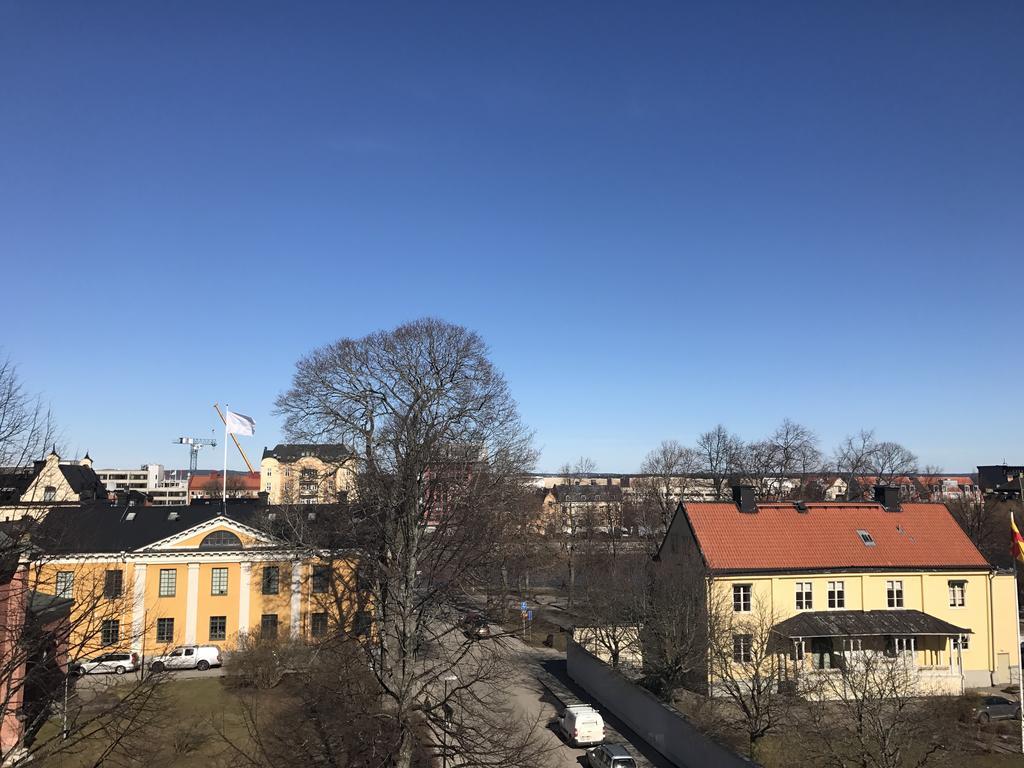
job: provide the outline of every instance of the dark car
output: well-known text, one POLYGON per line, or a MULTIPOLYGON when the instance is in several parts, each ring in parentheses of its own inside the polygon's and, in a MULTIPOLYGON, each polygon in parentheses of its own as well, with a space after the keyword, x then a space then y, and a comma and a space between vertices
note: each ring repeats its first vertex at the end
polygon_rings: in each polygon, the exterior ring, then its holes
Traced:
POLYGON ((486 616, 476 612, 472 612, 465 615, 462 621, 462 629, 467 638, 486 638, 491 636, 490 627, 486 616))
POLYGON ((994 720, 1021 718, 1021 707, 1019 702, 1000 696, 984 696, 976 708, 976 718, 979 722, 984 723, 994 720))

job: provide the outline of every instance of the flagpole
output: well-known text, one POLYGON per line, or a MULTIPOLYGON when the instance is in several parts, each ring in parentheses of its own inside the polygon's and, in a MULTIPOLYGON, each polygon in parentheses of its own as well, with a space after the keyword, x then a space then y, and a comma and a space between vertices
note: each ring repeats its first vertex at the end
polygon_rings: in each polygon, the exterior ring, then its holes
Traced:
MULTIPOLYGON (((1015 540, 1014 564, 1015 584, 1015 604, 1016 612, 1014 624, 1016 643, 1016 649, 1018 653, 1018 707, 1024 707, 1024 653, 1021 648, 1020 637, 1020 615, 1019 600, 1018 563, 1020 551, 1020 547, 1015 540)), ((1021 714, 1020 721, 1021 753, 1024 754, 1024 713, 1021 714)), ((1020 498, 1024 502, 1024 479, 1018 474, 1018 482, 1020 489, 1020 498)), ((1011 526, 1016 528, 1011 509, 1011 526)))
POLYGON ((228 444, 228 421, 227 417, 230 413, 230 409, 227 404, 225 407, 225 422, 224 427, 225 431, 224 440, 224 459, 222 481, 222 511, 226 512, 226 491, 228 444))

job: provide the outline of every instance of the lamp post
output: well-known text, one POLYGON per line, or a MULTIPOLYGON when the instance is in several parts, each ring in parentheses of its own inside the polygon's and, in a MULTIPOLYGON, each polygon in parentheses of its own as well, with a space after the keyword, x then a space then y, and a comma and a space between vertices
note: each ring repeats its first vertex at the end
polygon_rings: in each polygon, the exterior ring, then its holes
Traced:
POLYGON ((448 697, 448 683, 458 681, 457 675, 450 673, 442 677, 444 688, 444 697, 442 703, 442 709, 444 716, 442 735, 442 768, 447 768, 447 731, 449 723, 449 714, 451 709, 447 701, 448 697))

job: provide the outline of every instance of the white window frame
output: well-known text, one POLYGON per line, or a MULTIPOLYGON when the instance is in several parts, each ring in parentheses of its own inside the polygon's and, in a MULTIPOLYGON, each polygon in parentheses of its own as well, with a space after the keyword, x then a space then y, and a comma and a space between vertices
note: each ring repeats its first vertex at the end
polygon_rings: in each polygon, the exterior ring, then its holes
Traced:
POLYGON ((827 603, 827 607, 832 610, 840 610, 845 609, 845 580, 828 581, 827 603))
POLYGON ((807 581, 795 582, 795 602, 796 610, 813 610, 813 582, 807 581))
POLYGON ((962 608, 966 607, 966 588, 967 582, 963 579, 948 580, 949 600, 949 607, 954 608, 962 608))
POLYGON ((74 571, 57 571, 55 579, 55 593, 56 597, 68 599, 72 599, 74 592, 74 571))
POLYGON ((160 569, 158 577, 158 597, 176 597, 176 577, 177 571, 173 568, 167 569, 160 569), (168 578, 165 584, 165 577, 168 578))
POLYGON ((885 584, 886 592, 886 601, 888 609, 902 609, 905 605, 905 598, 903 585, 903 581, 901 580, 887 580, 885 584))
POLYGON ((215 567, 211 569, 211 596, 226 596, 228 593, 228 568, 224 567, 215 567), (219 586, 222 580, 222 587, 219 586))
POLYGON ((733 608, 734 612, 750 612, 752 609, 752 584, 733 584, 733 608))

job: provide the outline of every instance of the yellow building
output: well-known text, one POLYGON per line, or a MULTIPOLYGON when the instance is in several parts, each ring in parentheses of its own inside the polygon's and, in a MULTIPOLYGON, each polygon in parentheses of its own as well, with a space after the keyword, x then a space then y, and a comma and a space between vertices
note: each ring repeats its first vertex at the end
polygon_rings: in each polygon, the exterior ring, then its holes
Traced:
POLYGON ((270 504, 326 504, 341 501, 351 492, 355 484, 354 464, 350 450, 342 445, 278 444, 273 449, 264 448, 260 469, 260 490, 268 495, 270 504))
POLYGON ((708 612, 718 612, 717 626, 733 627, 730 645, 735 665, 750 664, 751 643, 757 641, 749 627, 766 620, 786 676, 822 676, 870 653, 903 660, 915 671, 923 692, 958 693, 967 688, 1008 684, 1020 661, 1014 574, 999 572, 988 563, 956 523, 943 503, 900 503, 897 488, 877 488, 875 502, 756 503, 750 487, 736 487, 733 503, 696 503, 680 505, 660 549, 658 559, 670 574, 702 580, 706 584, 708 612))
POLYGON ((53 450, 44 459, 34 462, 32 467, 24 470, 8 471, 0 478, 0 522, 16 521, 25 517, 42 518, 53 505, 74 504, 108 498, 108 492, 104 484, 92 467, 92 460, 87 453, 82 459, 64 460, 53 450))
POLYGON ((244 633, 313 640, 340 631, 363 634, 371 621, 356 586, 356 554, 351 551, 311 553, 265 531, 274 509, 248 502, 197 504, 186 506, 119 506, 108 501, 74 508, 53 508, 33 536, 33 543, 42 551, 32 575, 39 590, 72 599, 72 648, 80 648, 82 655, 100 648, 132 651, 145 658, 178 644, 214 644, 230 651, 244 633))

